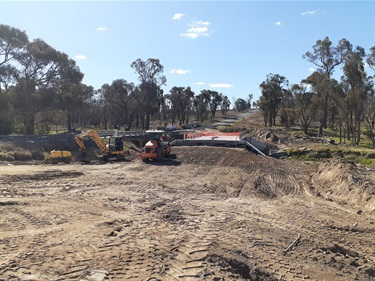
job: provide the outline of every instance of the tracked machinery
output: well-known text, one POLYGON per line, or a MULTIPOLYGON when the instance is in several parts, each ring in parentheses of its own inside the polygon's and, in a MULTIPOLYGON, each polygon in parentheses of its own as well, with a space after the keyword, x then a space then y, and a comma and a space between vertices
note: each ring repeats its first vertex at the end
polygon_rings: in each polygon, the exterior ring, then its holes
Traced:
POLYGON ((165 131, 161 130, 149 130, 147 131, 146 132, 148 137, 148 141, 142 149, 141 157, 143 162, 148 162, 149 160, 156 161, 160 161, 164 160, 164 158, 169 156, 171 152, 172 148, 170 143, 166 140, 166 136, 165 131))
POLYGON ((85 139, 90 138, 92 139, 100 150, 99 161, 100 163, 104 163, 110 161, 121 161, 125 160, 125 156, 129 154, 129 151, 124 150, 123 140, 123 136, 111 136, 106 138, 108 143, 104 144, 103 140, 100 136, 96 131, 88 131, 78 135, 74 136, 74 138, 81 150, 81 162, 89 162, 88 154, 88 150, 84 142, 85 139))
POLYGON ((56 150, 52 150, 49 155, 45 160, 45 163, 50 164, 57 164, 61 162, 68 164, 71 162, 72 158, 72 154, 70 151, 56 150))

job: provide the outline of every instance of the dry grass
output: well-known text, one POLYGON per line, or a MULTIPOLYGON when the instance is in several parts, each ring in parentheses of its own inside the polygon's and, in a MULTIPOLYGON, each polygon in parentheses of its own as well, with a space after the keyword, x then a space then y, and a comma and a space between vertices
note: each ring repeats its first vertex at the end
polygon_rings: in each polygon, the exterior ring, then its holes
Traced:
POLYGON ((23 161, 38 160, 42 160, 45 158, 44 153, 42 149, 37 147, 33 147, 29 145, 18 145, 6 143, 1 143, 0 146, 0 161, 23 161))

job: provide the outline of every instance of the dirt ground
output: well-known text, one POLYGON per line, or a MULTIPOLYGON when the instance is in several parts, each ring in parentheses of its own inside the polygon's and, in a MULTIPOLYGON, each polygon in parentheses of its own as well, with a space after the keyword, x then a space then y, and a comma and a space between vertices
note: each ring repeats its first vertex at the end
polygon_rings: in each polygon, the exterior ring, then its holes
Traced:
POLYGON ((137 155, 131 162, 82 165, 78 163, 51 165, 36 163, 23 165, 0 163, 0 280, 216 280, 375 280, 375 171, 333 159, 319 165, 259 156, 240 148, 198 147, 174 147, 176 158, 160 163, 143 163, 137 155))

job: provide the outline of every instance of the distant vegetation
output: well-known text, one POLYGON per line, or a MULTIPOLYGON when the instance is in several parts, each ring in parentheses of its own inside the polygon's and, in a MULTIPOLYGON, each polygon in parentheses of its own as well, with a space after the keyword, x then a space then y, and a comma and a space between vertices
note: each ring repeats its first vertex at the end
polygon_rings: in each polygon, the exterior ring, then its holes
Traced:
MULTIPOLYGON (((103 85, 99 90, 82 83, 84 75, 74 61, 64 53, 55 49, 39 38, 29 42, 26 32, 0 23, 0 134, 19 133, 23 134, 46 133, 86 128, 120 129, 147 129, 156 124, 164 127, 171 124, 179 126, 196 121, 201 123, 214 121, 219 111, 221 117, 226 118, 228 111, 233 107, 238 113, 252 107, 258 107, 263 116, 264 126, 271 127, 279 125, 289 128, 298 126, 304 135, 316 135, 321 137, 331 131, 337 139, 336 143, 349 143, 357 147, 364 140, 375 146, 375 110, 374 77, 367 74, 366 69, 375 69, 375 46, 370 49, 368 54, 361 46, 353 47, 347 39, 341 39, 335 47, 328 37, 321 40, 317 40, 311 51, 307 51, 302 57, 313 64, 317 70, 298 84, 289 85, 287 78, 279 74, 269 74, 264 81, 260 83, 261 95, 258 101, 252 101, 253 95, 249 94, 247 100, 239 98, 231 104, 228 97, 222 93, 206 89, 194 94, 190 87, 173 86, 168 93, 164 93, 161 87, 166 84, 166 78, 163 74, 164 67, 158 59, 150 58, 145 61, 137 58, 130 66, 139 77, 138 84, 119 78, 103 85), (339 82, 332 78, 333 71, 342 66, 343 74, 339 82)), ((252 124, 243 124, 242 128, 247 128, 252 124)))
MULTIPOLYGON (((55 49, 39 38, 30 42, 26 33, 18 29, 5 25, 0 25, 0 134, 23 133, 21 134, 49 133, 55 128, 64 127, 68 131, 78 128, 124 128, 129 130, 133 128, 149 129, 152 118, 160 122, 180 125, 191 122, 189 118, 193 114, 195 120, 202 122, 210 118, 214 118, 218 109, 225 116, 231 104, 227 96, 219 92, 208 90, 203 90, 198 94, 194 93, 190 87, 172 87, 169 93, 163 93, 161 86, 166 85, 166 78, 163 74, 164 67, 158 59, 150 58, 145 61, 137 59, 130 66, 139 75, 139 85, 121 78, 117 79, 103 85, 98 90, 82 83, 84 75, 80 70, 75 61, 69 58, 66 54, 55 49)), ((244 105, 240 100, 235 104, 243 109, 244 105)))
POLYGON ((285 127, 296 125, 307 135, 314 134, 313 123, 319 122, 317 135, 321 137, 328 131, 335 131, 339 143, 346 142, 358 146, 364 137, 371 141, 372 145, 375 146, 375 111, 374 76, 367 75, 366 66, 370 69, 375 70, 375 46, 371 48, 368 55, 360 45, 354 48, 347 39, 341 39, 335 47, 327 36, 322 40, 318 40, 311 51, 306 52, 302 57, 317 67, 316 71, 300 83, 289 86, 287 78, 278 74, 269 74, 266 81, 262 82, 260 86, 262 95, 259 100, 258 105, 263 113, 265 126, 276 126, 276 116, 278 116, 285 127), (338 66, 342 66, 343 74, 340 81, 333 79, 332 74, 338 66))

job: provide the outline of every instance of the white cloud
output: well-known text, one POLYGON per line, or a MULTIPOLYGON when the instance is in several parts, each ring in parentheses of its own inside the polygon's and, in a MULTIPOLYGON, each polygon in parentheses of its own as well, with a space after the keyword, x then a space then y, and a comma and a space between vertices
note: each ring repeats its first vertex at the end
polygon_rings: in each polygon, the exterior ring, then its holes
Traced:
POLYGON ((275 23, 275 25, 280 26, 283 24, 279 21, 275 23))
POLYGON ((205 83, 203 82, 198 82, 194 84, 198 85, 205 85, 205 83))
POLYGON ((216 83, 218 84, 209 84, 210 87, 215 88, 231 88, 234 86, 230 84, 220 83, 216 83))
POLYGON ((316 69, 312 67, 308 69, 310 72, 315 72, 316 70, 316 69))
POLYGON ((195 21, 191 24, 192 26, 197 25, 199 26, 204 25, 206 26, 211 25, 211 22, 207 21, 195 21))
POLYGON ((173 15, 173 20, 180 20, 182 17, 188 15, 186 13, 182 14, 183 13, 177 13, 173 15))
POLYGON ((105 27, 99 27, 95 30, 100 31, 106 31, 109 29, 105 27))
POLYGON ((78 54, 80 55, 76 55, 74 58, 77 60, 84 60, 88 58, 84 55, 78 54))
POLYGON ((186 69, 173 69, 168 73, 175 74, 186 74, 190 72, 190 70, 186 69))
POLYGON ((201 36, 210 36, 210 34, 208 26, 211 25, 211 22, 205 21, 193 21, 192 23, 188 25, 189 28, 184 32, 179 35, 182 36, 188 37, 194 39, 201 36))
POLYGON ((312 15, 318 12, 318 10, 308 10, 306 11, 302 13, 301 12, 301 16, 310 15, 312 15))

